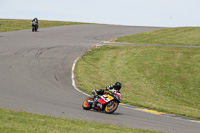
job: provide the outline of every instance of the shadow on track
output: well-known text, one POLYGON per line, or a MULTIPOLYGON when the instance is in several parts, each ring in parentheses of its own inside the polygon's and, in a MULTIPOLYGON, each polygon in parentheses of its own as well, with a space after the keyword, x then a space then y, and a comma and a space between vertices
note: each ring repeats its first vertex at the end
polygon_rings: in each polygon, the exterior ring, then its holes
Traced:
MULTIPOLYGON (((90 111, 94 112, 108 114, 103 111, 94 110, 90 109, 92 110, 84 110, 86 111, 90 111)), ((109 114, 107 115, 123 115, 123 113, 113 112, 115 113, 109 114)))

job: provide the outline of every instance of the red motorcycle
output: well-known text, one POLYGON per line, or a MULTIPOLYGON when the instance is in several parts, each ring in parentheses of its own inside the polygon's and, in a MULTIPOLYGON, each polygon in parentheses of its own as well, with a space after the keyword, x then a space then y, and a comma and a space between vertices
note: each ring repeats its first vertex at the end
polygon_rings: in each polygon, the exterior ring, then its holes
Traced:
POLYGON ((96 92, 95 94, 93 90, 93 97, 89 97, 85 99, 82 105, 83 109, 88 110, 89 110, 93 108, 95 110, 106 111, 104 112, 110 114, 116 111, 120 102, 121 102, 121 97, 120 95, 116 93, 111 91, 107 91, 102 95, 101 96, 97 95, 96 96, 96 92))

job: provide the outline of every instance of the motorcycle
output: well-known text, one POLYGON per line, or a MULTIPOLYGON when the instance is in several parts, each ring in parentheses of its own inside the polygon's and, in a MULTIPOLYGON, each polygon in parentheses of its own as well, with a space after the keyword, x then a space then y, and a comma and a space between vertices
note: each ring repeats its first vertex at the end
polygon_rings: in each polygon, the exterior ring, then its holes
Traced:
POLYGON ((120 95, 116 93, 111 91, 107 91, 102 95, 101 96, 97 95, 96 94, 94 91, 92 91, 93 97, 89 97, 85 99, 82 105, 83 109, 88 110, 92 109, 93 107, 93 109, 98 111, 102 111, 108 114, 114 113, 117 109, 119 104, 121 101, 121 97, 120 95))
POLYGON ((38 28, 38 24, 34 21, 32 23, 32 32, 35 32, 33 31, 37 32, 38 28))

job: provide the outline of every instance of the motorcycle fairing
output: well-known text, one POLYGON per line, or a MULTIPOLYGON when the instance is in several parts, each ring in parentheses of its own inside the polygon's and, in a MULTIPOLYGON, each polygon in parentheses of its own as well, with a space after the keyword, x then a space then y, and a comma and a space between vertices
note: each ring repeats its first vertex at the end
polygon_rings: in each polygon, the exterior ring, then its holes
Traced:
POLYGON ((104 104, 105 104, 114 99, 112 96, 108 95, 102 95, 100 99, 98 101, 99 103, 104 104))
POLYGON ((115 95, 119 96, 117 97, 122 96, 120 94, 115 92, 115 95))

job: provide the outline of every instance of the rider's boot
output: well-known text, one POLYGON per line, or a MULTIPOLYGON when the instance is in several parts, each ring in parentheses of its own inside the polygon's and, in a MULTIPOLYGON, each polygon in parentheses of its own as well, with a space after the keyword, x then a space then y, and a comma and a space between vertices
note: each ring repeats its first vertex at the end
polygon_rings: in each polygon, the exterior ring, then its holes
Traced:
POLYGON ((93 100, 92 108, 93 106, 93 108, 97 105, 98 101, 98 96, 95 96, 93 100))

